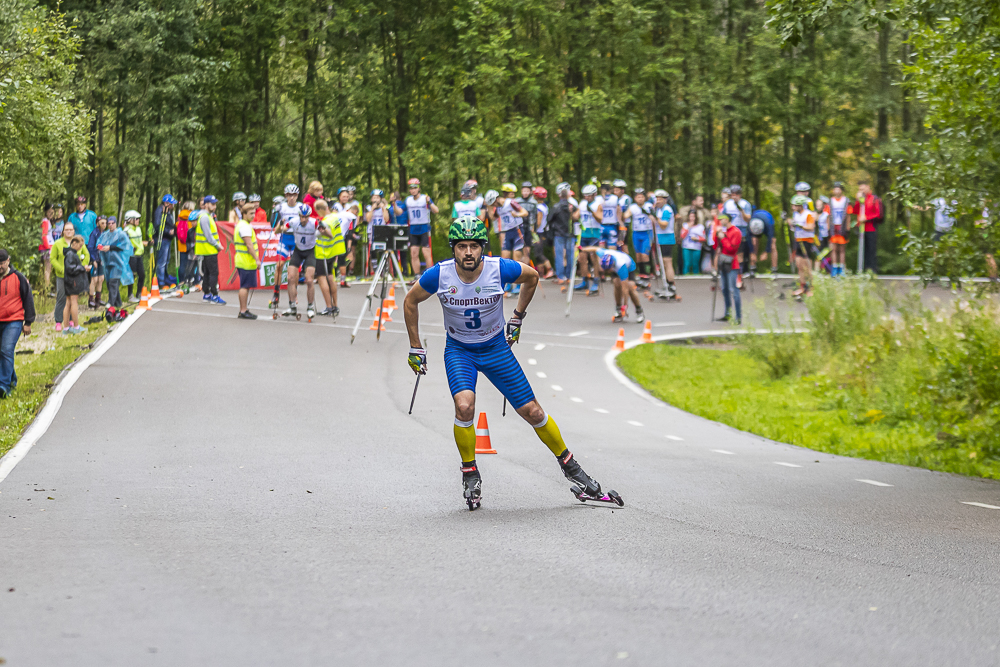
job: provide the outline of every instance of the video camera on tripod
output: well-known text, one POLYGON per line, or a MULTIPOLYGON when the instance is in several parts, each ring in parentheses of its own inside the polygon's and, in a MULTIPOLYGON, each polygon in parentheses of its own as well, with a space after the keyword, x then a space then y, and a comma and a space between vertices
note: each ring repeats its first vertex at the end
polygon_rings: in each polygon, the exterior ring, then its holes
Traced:
POLYGON ((372 252, 389 250, 393 252, 400 251, 405 251, 409 245, 409 238, 408 227, 404 225, 377 225, 372 228, 372 252))

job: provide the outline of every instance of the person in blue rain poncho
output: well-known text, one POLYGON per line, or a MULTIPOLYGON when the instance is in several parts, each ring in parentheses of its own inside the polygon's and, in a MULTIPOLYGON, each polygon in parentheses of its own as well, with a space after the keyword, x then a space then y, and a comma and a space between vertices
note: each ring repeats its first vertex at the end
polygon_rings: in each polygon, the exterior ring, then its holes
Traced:
POLYGON ((119 310, 122 305, 120 290, 121 285, 131 285, 134 281, 134 275, 129 266, 129 259, 132 255, 132 245, 126 233, 119 228, 117 220, 113 217, 109 217, 107 230, 100 235, 97 245, 105 271, 109 295, 108 304, 119 310))

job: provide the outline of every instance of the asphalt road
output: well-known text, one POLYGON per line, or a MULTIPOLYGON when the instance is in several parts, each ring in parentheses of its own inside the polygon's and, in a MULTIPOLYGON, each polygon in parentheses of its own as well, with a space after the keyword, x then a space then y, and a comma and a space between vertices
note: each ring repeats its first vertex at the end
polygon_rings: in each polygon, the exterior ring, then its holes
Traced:
MULTIPOLYGON (((487 413, 496 456, 482 456, 484 507, 471 514, 463 504, 445 373, 440 308, 433 300, 421 307, 430 359, 412 417, 406 414, 413 385, 400 311, 379 343, 365 325, 353 347, 348 342, 364 289, 341 290, 341 320, 240 322, 235 305, 211 306, 191 297, 159 303, 77 382, 48 432, 0 486, 0 651, 9 666, 102 665, 994 665, 1000 663, 998 628, 1000 511, 962 503, 1000 506, 1000 484, 812 452, 732 430, 640 396, 616 380, 604 363, 616 333, 609 297, 576 299, 570 319, 553 284, 533 302, 516 353, 541 400, 590 474, 625 497, 625 509, 581 505, 572 497, 553 457, 515 413, 501 418, 501 396, 481 378, 478 409, 487 413)), ((683 302, 647 306, 656 334, 710 329, 707 281, 680 282, 683 302)), ((626 338, 638 338, 642 326, 630 322, 626 338)))

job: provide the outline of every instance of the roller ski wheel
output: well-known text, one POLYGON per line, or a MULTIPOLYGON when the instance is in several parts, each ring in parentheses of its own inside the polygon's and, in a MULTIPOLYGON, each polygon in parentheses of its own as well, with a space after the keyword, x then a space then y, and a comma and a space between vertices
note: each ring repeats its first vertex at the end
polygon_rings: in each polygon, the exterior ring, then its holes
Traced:
POLYGON ((620 495, 615 490, 609 490, 607 493, 596 496, 589 494, 577 485, 574 485, 569 488, 576 498, 582 503, 589 501, 616 505, 619 507, 624 507, 624 502, 620 495))
POLYGON ((301 321, 301 314, 297 312, 297 308, 292 307, 287 310, 281 313, 281 317, 294 317, 297 321, 301 321))
POLYGON ((468 467, 463 466, 461 469, 463 473, 463 495, 470 512, 474 511, 481 506, 481 477, 477 466, 473 465, 468 467))

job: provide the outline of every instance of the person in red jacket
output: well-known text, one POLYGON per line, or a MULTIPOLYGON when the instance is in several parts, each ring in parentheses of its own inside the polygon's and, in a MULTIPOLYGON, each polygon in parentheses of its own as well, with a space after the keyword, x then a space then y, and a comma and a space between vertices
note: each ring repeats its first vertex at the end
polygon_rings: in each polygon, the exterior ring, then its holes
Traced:
POLYGON ((12 268, 10 254, 4 249, 0 247, 0 399, 5 398, 17 386, 17 378, 14 366, 14 353, 17 342, 23 330, 25 335, 30 335, 32 324, 36 316, 30 284, 25 276, 12 268))
POLYGON ((742 246, 742 232, 733 224, 729 216, 724 214, 717 214, 716 240, 719 247, 718 266, 725 304, 725 314, 718 321, 732 321, 731 310, 735 305, 735 323, 740 324, 742 319, 741 304, 741 295, 737 285, 737 278, 739 274, 739 263, 736 257, 742 246))

